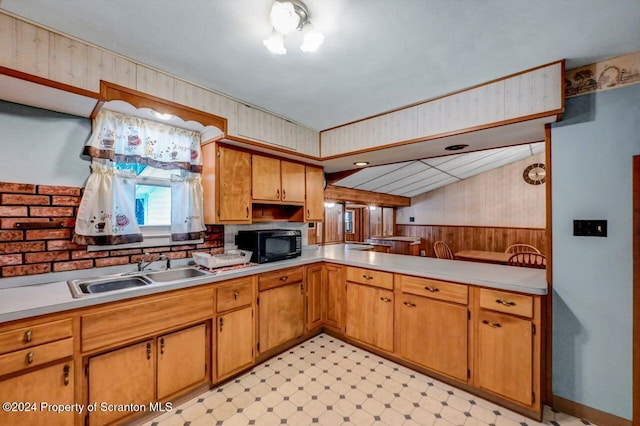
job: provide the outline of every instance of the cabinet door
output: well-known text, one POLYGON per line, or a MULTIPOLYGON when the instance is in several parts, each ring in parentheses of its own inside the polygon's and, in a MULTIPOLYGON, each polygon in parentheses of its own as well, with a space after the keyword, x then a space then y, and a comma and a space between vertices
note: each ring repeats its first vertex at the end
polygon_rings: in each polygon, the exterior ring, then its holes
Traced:
POLYGON ((254 200, 277 201, 281 200, 281 171, 280 160, 278 159, 256 155, 252 155, 252 197, 254 200))
POLYGON ((331 265, 325 265, 325 278, 326 284, 325 288, 326 324, 331 327, 338 329, 340 332, 344 332, 344 320, 345 298, 345 285, 344 268, 339 266, 331 265))
POLYGON ((190 328, 159 337, 157 341, 157 395, 158 399, 163 399, 179 391, 206 380, 206 350, 208 339, 208 335, 205 324, 201 324, 190 328))
POLYGON ((216 322, 217 348, 217 379, 219 380, 253 364, 254 360, 254 316, 252 307, 248 307, 218 317, 216 322))
POLYGON ((403 294, 398 300, 399 322, 397 327, 399 339, 399 352, 402 357, 444 374, 466 382, 468 365, 467 360, 467 333, 468 315, 466 306, 449 303, 422 297, 403 294))
POLYGON ((323 267, 319 265, 310 267, 307 270, 307 274, 306 287, 307 285, 306 298, 307 313, 306 324, 307 330, 311 330, 322 325, 322 322, 324 318, 324 312, 322 300, 324 292, 323 267))
POLYGON ((217 173, 218 175, 218 182, 217 189, 219 193, 217 198, 218 220, 222 222, 247 223, 251 223, 251 182, 248 178, 251 174, 251 154, 223 147, 217 147, 219 152, 217 173))
POLYGON ((392 291, 375 288, 349 282, 347 282, 347 291, 346 336, 348 336, 390 352, 393 352, 393 301, 394 295, 392 291))
POLYGON ((306 189, 305 220, 311 222, 324 220, 324 172, 322 168, 312 167, 307 166, 305 171, 306 189))
POLYGON ((259 351, 263 353, 276 346, 286 342, 303 334, 304 324, 304 283, 301 281, 274 288, 266 291, 260 292, 259 315, 259 351))
POLYGON ((305 199, 305 165, 281 160, 281 182, 282 189, 281 198, 283 202, 295 202, 304 203, 305 199))
POLYGON ((53 411, 41 410, 40 403, 45 402, 49 404, 72 405, 74 401, 73 361, 67 361, 43 368, 2 381, 0 388, 0 401, 5 402, 31 402, 36 404, 35 410, 27 411, 23 410, 15 412, 0 410, 0 424, 7 425, 59 426, 74 425, 74 412, 65 412, 57 413, 53 411))
MULTIPOLYGON (((147 404, 155 399, 154 382, 155 358, 153 341, 149 340, 101 355, 90 358, 89 363, 89 403, 102 403, 127 405, 132 404, 147 404)), ((103 410, 99 409, 89 414, 90 425, 103 425, 129 415, 129 413, 115 410, 103 410)))
POLYGON ((478 316, 477 357, 477 386, 526 405, 531 405, 533 401, 533 335, 531 321, 503 314, 481 311, 478 316))

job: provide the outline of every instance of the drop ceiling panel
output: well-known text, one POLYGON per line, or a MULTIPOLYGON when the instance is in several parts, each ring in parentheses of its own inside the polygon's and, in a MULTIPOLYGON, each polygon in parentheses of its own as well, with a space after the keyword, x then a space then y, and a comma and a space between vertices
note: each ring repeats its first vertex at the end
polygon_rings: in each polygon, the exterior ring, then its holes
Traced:
POLYGON ((425 186, 421 186, 408 192, 396 195, 401 195, 409 197, 413 197, 442 187, 460 181, 453 177, 449 177, 425 186))
POLYGON ((352 188, 367 182, 411 164, 413 161, 398 163, 365 168, 334 183, 335 185, 352 188))
POLYGON ((429 168, 430 167, 417 161, 409 164, 391 173, 386 174, 357 186, 354 188, 365 190, 380 192, 380 188, 403 178, 412 176, 429 168))

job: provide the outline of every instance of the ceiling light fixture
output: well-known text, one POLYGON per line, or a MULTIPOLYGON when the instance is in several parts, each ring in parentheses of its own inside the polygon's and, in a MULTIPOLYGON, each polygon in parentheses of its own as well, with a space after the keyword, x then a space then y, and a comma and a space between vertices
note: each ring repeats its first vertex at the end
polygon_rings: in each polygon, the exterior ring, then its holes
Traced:
POLYGON ((468 147, 470 145, 464 144, 459 144, 455 145, 451 145, 444 148, 446 150, 450 151, 454 151, 461 150, 468 147))
POLYGON ((303 35, 303 42, 300 49, 304 52, 313 52, 317 50, 323 42, 324 38, 323 34, 314 29, 309 19, 309 12, 307 7, 301 0, 293 0, 289 1, 274 1, 269 16, 273 28, 271 36, 262 42, 271 53, 282 55, 287 53, 284 44, 284 37, 296 31, 301 31, 303 35))
POLYGON ((360 161, 352 163, 356 166, 361 167, 368 166, 370 163, 366 161, 360 161))
POLYGON ((155 111, 153 111, 154 116, 159 119, 162 120, 169 120, 174 117, 172 116, 174 115, 166 113, 162 113, 155 111))

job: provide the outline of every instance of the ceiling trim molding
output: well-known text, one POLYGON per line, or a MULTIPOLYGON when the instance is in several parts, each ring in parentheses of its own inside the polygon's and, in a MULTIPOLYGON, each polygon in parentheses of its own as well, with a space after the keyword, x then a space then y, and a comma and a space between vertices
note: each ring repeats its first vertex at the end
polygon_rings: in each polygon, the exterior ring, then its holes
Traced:
POLYGON ((0 74, 45 86, 60 90, 99 100, 103 99, 101 93, 94 92, 48 79, 9 68, 0 66, 0 74))

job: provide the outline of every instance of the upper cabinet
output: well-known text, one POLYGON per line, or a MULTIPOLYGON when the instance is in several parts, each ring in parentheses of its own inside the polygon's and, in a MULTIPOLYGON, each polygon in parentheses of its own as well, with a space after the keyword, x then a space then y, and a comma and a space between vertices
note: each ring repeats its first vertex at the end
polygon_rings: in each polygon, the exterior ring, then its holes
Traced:
MULTIPOLYGON (((301 154, 318 157, 319 153, 318 132, 263 111, 243 104, 238 104, 237 123, 237 136, 265 143, 278 149, 288 152, 301 154)), ((230 130, 229 134, 233 134, 230 130)))
POLYGON ((415 142, 483 128, 512 121, 524 121, 536 118, 561 114, 563 109, 563 63, 560 61, 499 80, 398 110, 320 132, 321 158, 328 158, 370 149, 384 147, 403 142, 415 142))
POLYGON ((258 155, 252 155, 252 197, 254 201, 297 203, 304 203, 305 199, 305 164, 295 163, 275 158, 258 155))
POLYGON ((306 191, 305 214, 305 221, 310 222, 320 222, 324 220, 324 172, 322 168, 318 167, 306 166, 305 169, 306 191))

